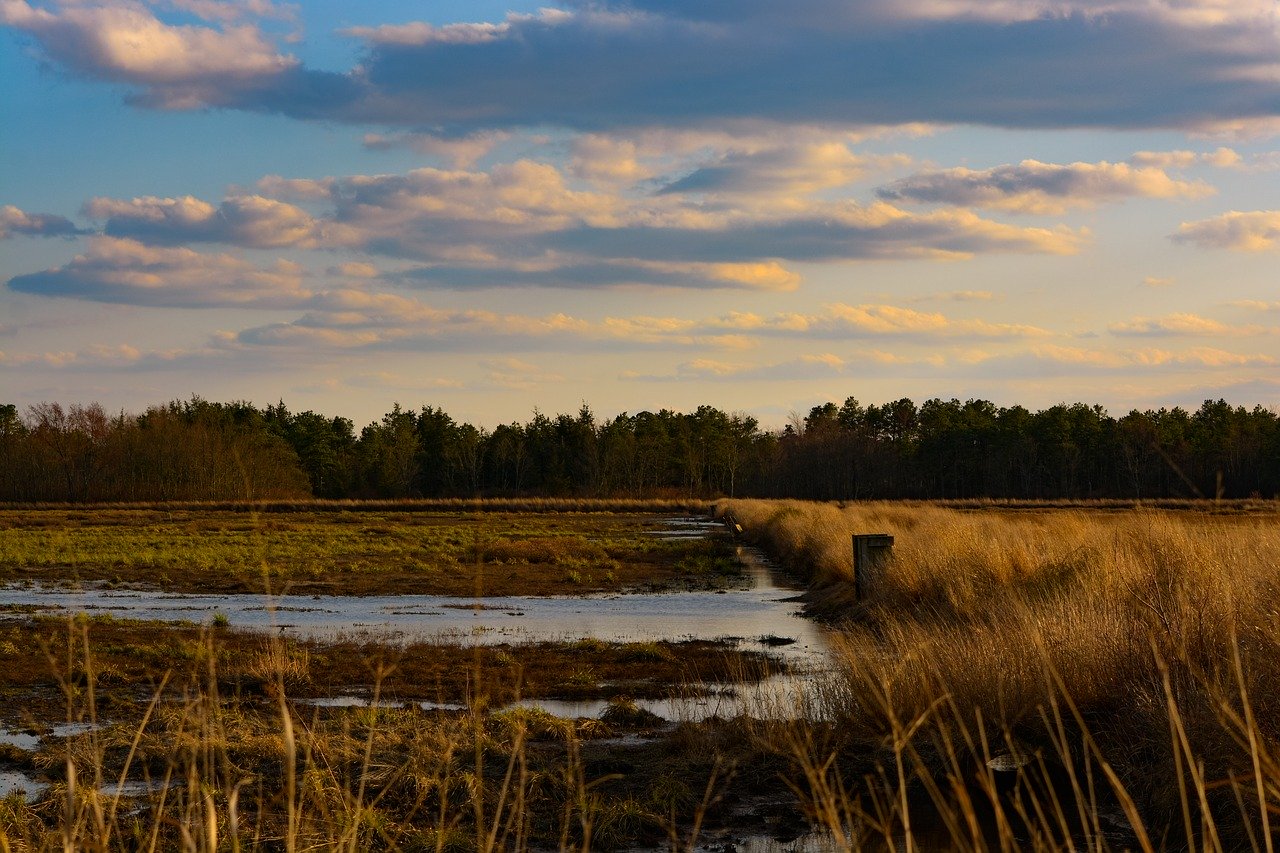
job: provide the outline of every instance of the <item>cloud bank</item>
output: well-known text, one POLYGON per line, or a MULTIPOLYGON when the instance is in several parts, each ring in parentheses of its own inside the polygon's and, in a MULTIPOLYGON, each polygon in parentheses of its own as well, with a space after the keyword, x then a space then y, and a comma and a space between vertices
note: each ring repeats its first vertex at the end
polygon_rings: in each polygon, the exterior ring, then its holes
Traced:
MULTIPOLYGON (((753 175, 730 173, 743 164, 734 153, 718 182, 726 201, 707 205, 700 191, 683 192, 671 184, 659 192, 590 190, 553 165, 524 159, 483 170, 423 168, 401 174, 355 175, 309 179, 263 178, 254 191, 230 196, 216 204, 194 197, 93 198, 84 205, 84 215, 102 223, 106 236, 162 248, 211 242, 241 249, 321 249, 357 252, 393 265, 383 277, 406 286, 458 289, 510 287, 590 288, 640 285, 698 289, 795 290, 800 278, 787 263, 825 263, 873 259, 966 258, 985 253, 1073 254, 1085 243, 1086 233, 1065 227, 1023 227, 990 220, 963 208, 914 213, 884 201, 863 204, 847 199, 823 199, 819 191, 865 166, 840 143, 827 148, 805 144, 793 150, 775 146, 742 158, 773 165, 753 175)), ((377 267, 361 259, 358 278, 379 276, 377 267)))
POLYGON ((125 0, 92 5, 64 1, 43 9, 21 0, 2 0, 0 21, 32 35, 50 59, 82 75, 133 85, 140 103, 167 109, 215 106, 284 114, 298 118, 463 131, 553 126, 591 132, 628 128, 721 126, 734 122, 845 124, 965 123, 1004 127, 1208 127, 1274 119, 1280 87, 1276 9, 1262 0, 1185 0, 1177 3, 1077 0, 896 0, 798 0, 784 4, 711 0, 575 0, 535 15, 510 15, 503 21, 440 25, 418 22, 345 30, 366 48, 361 64, 343 73, 308 68, 270 43, 254 25, 227 21, 210 26, 168 24, 146 6, 125 0))

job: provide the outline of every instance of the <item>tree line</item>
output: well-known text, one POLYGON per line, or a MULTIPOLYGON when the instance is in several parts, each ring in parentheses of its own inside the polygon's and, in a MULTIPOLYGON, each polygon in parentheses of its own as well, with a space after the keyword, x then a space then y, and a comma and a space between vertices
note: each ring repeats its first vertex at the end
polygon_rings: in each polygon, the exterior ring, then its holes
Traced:
POLYGON ((410 498, 537 495, 595 497, 761 496, 824 499, 1028 499, 1280 497, 1280 414, 1260 406, 1249 409, 1209 400, 1193 413, 1178 407, 1136 411, 1114 419, 1100 405, 1061 404, 1035 413, 1021 406, 999 407, 985 400, 900 400, 865 406, 852 397, 795 414, 783 430, 764 430, 754 417, 702 405, 692 412, 646 411, 599 420, 586 405, 574 414, 543 415, 487 429, 456 421, 441 408, 404 409, 399 405, 358 432, 350 419, 290 410, 282 403, 261 408, 245 402, 219 403, 196 398, 151 407, 141 414, 109 414, 99 405, 0 405, 0 502, 410 498))

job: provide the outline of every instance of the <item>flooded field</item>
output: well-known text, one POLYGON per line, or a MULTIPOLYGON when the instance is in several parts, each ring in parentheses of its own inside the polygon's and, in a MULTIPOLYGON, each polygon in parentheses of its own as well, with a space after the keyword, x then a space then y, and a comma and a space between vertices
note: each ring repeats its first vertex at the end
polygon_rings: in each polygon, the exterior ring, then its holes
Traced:
POLYGON ((280 632, 300 637, 324 639, 358 636, 392 642, 399 641, 461 638, 474 643, 593 638, 615 643, 662 639, 714 639, 729 637, 772 642, 779 637, 793 642, 777 648, 784 653, 816 654, 822 643, 819 628, 801 616, 794 598, 800 590, 771 566, 757 550, 743 547, 739 552, 744 574, 734 588, 711 591, 540 596, 458 597, 409 594, 360 596, 212 594, 110 589, 88 584, 77 589, 11 584, 0 587, 0 607, 15 611, 33 610, 45 613, 80 613, 162 621, 189 620, 211 624, 215 618, 228 626, 280 632))
MULTIPOLYGON (((186 793, 121 766, 111 744, 157 729, 178 735, 191 723, 175 719, 177 695, 155 685, 163 670, 212 653, 225 710, 254 721, 223 749, 236 756, 262 737, 275 741, 269 718, 280 713, 277 696, 315 731, 350 725, 375 713, 393 741, 407 736, 406 723, 443 733, 467 720, 486 729, 527 731, 531 750, 546 737, 581 739, 581 760, 629 765, 650 782, 680 778, 691 793, 719 773, 718 763, 751 743, 724 727, 729 719, 786 720, 805 713, 810 679, 826 667, 824 630, 801 614, 798 584, 710 518, 652 517, 642 520, 517 520, 524 541, 490 528, 472 539, 491 543, 450 564, 459 575, 480 574, 483 582, 432 577, 448 593, 424 593, 421 575, 405 585, 395 568, 376 586, 365 578, 344 578, 342 584, 362 594, 325 594, 326 579, 294 565, 275 572, 302 593, 201 592, 168 565, 169 585, 148 582, 155 572, 140 560, 133 575, 81 558, 67 577, 41 569, 0 586, 0 649, 41 643, 51 669, 60 670, 59 656, 77 659, 67 671, 5 690, 10 704, 0 717, 0 796, 17 795, 34 804, 57 793, 69 755, 96 753, 125 784, 98 783, 105 796, 157 803, 186 793), (710 727, 697 738, 730 738, 728 753, 715 748, 691 762, 670 751, 674 741, 694 736, 687 726, 710 727), (511 590, 510 577, 528 566, 539 577, 536 594, 482 594, 486 589, 511 590), (631 570, 626 584, 606 580, 625 563, 656 566, 652 579, 631 570), (96 708, 66 685, 86 678, 97 685, 96 708), (61 641, 40 639, 61 621, 61 641), (602 531, 609 544, 585 559, 601 541, 588 528, 602 531), (169 698, 153 712, 144 712, 163 693, 169 698), (92 663, 94 641, 103 649, 92 663)), ((708 827, 707 840, 721 838, 743 849, 821 849, 799 823, 782 833, 798 840, 783 848, 774 840, 778 794, 731 821, 755 829, 727 836, 728 827, 708 827)), ((458 530, 443 519, 407 521, 415 530, 458 530)), ((537 746, 538 762, 550 761, 563 747, 537 746)), ((287 517, 269 522, 277 530, 303 525, 287 517)), ((404 531, 390 526, 380 539, 401 537, 404 531)), ((159 533, 173 541, 191 530, 159 533)), ((117 519, 125 537, 136 535, 117 519)))
MULTIPOLYGON (((808 676, 824 667, 825 629, 803 616, 798 598, 801 588, 754 548, 742 545, 733 549, 743 571, 733 588, 708 591, 562 596, 457 597, 414 595, 323 596, 182 593, 110 589, 91 584, 76 589, 12 584, 0 587, 0 605, 13 620, 33 613, 48 616, 85 614, 100 618, 167 623, 186 621, 319 642, 407 644, 515 645, 593 640, 611 644, 709 641, 766 655, 783 663, 787 672, 750 685, 696 683, 672 689, 686 694, 636 700, 641 707, 671 722, 748 714, 783 716, 803 704, 808 676)), ((598 717, 608 704, 605 699, 544 699, 526 701, 563 718, 598 717)), ((696 540, 722 533, 720 524, 694 519, 670 519, 653 535, 696 540)), ((361 697, 341 694, 326 698, 308 698, 309 703, 334 707, 368 704, 361 697)), ((425 703, 429 707, 462 707, 443 703, 425 703)))
POLYGON ((1277 528, 1270 517, 1219 511, 1102 511, 736 501, 719 507, 745 534, 707 519, 641 512, 413 511, 282 509, 271 515, 219 509, 0 512, 0 795, 0 841, 21 849, 62 849, 65 836, 110 849, 241 849, 821 851, 855 849, 1266 849, 1278 797, 1276 585, 1277 528), (892 560, 861 595, 850 584, 850 535, 872 530, 895 536, 892 560), (742 541, 748 537, 807 573, 805 590, 742 541), (803 608, 842 622, 824 629, 801 614, 803 608))

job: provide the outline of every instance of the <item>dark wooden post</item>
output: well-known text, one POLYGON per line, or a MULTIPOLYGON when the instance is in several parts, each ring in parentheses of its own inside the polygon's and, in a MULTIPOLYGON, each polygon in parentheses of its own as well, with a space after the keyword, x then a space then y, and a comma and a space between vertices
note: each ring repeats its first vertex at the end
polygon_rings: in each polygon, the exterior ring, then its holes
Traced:
POLYGON ((855 595, 857 600, 863 600, 882 575, 884 568, 891 556, 895 537, 887 534, 862 534, 853 536, 853 558, 855 595))

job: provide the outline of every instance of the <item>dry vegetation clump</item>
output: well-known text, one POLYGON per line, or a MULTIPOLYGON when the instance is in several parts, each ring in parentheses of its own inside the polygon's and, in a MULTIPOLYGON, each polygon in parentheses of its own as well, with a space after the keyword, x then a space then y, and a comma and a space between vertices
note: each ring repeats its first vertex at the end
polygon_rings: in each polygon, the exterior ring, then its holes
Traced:
POLYGON ((835 642, 839 674, 823 686, 822 709, 839 733, 826 766, 810 740, 793 751, 808 771, 814 813, 838 833, 902 832, 914 813, 962 847, 1273 850, 1273 826, 1280 822, 1280 530, 1274 514, 1215 515, 1184 511, 1095 512, 1080 508, 1039 512, 964 512, 939 506, 736 501, 718 507, 788 563, 806 565, 839 628, 835 642), (851 533, 893 533, 895 553, 883 577, 860 602, 850 596, 851 533))

